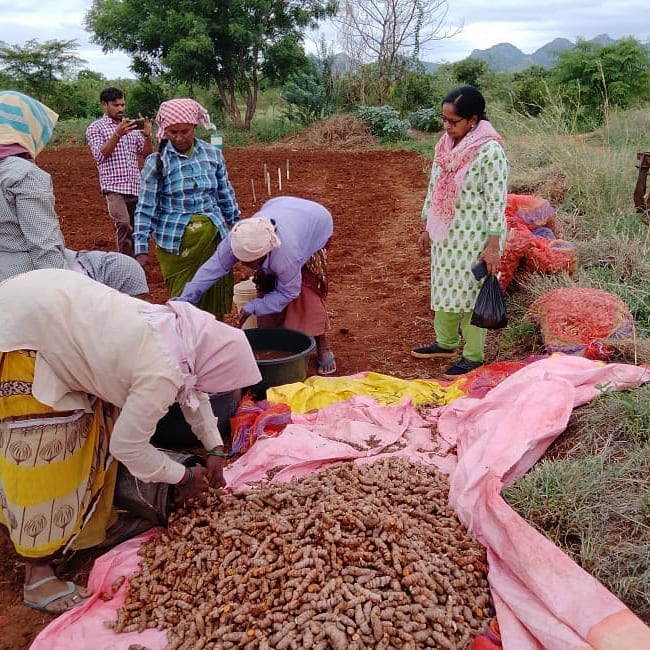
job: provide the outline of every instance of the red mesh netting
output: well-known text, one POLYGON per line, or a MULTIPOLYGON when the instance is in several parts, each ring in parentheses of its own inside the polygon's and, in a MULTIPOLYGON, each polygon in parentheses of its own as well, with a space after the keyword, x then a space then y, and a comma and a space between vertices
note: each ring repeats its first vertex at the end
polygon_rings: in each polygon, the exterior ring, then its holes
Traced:
POLYGON ((508 361, 501 361, 484 365, 466 375, 467 382, 463 384, 463 390, 467 396, 479 398, 483 397, 487 392, 513 373, 527 365, 526 362, 508 361))
POLYGON ((527 230, 522 230, 514 228, 509 230, 504 249, 500 260, 499 269, 499 280, 501 287, 504 292, 511 283, 520 265, 527 258, 529 250, 532 248, 533 235, 527 230))
POLYGON ((543 295, 532 304, 527 315, 540 329, 545 346, 549 353, 561 352, 605 360, 611 356, 612 350, 601 342, 602 339, 626 337, 632 332, 633 318, 626 305, 621 299, 614 295, 598 289, 576 287, 555 289, 543 295))
POLYGON ((499 269, 501 287, 505 291, 512 281, 519 267, 528 272, 555 273, 563 271, 573 274, 577 265, 576 246, 572 243, 561 239, 561 229, 555 211, 548 201, 531 195, 508 194, 505 215, 509 231, 499 269))

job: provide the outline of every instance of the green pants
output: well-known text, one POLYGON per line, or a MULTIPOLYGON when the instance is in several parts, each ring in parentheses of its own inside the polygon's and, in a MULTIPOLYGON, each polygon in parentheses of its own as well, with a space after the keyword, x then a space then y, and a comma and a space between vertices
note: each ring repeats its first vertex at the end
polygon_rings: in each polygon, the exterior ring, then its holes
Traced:
MULTIPOLYGON (((212 256, 221 240, 220 232, 205 215, 193 215, 183 235, 180 246, 180 254, 176 255, 156 246, 156 254, 170 298, 181 295, 185 284, 191 280, 200 266, 212 256)), ((196 306, 215 315, 218 320, 223 321, 224 315, 230 313, 232 306, 234 279, 231 271, 206 291, 196 306)))
POLYGON ((434 318, 434 328, 437 343, 442 347, 448 349, 455 349, 459 347, 462 333, 465 343, 462 354, 468 361, 484 362, 484 349, 488 330, 474 326, 470 323, 472 312, 459 313, 436 311, 434 318))

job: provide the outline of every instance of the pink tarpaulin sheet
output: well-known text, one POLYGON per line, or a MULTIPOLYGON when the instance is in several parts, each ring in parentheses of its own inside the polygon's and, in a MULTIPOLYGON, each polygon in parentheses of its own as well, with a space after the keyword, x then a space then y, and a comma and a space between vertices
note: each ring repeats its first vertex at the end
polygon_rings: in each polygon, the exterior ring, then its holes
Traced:
POLYGON ((127 650, 131 644, 138 644, 150 649, 164 648, 167 642, 166 633, 155 629, 146 630, 142 633, 116 634, 104 625, 104 621, 116 620, 116 610, 124 604, 127 585, 126 580, 114 595, 112 600, 105 601, 99 595, 105 593, 112 594, 112 586, 118 578, 127 578, 135 573, 139 567, 138 547, 144 542, 163 530, 158 528, 146 532, 113 548, 95 561, 87 583, 93 594, 85 604, 55 618, 36 638, 30 647, 45 650, 127 650))
POLYGON ((500 495, 502 489, 526 473, 565 428, 573 408, 600 395, 599 387, 618 391, 650 380, 648 369, 619 364, 603 365, 578 357, 564 356, 536 362, 519 371, 493 389, 481 400, 466 398, 449 405, 440 416, 438 425, 441 436, 457 441, 458 465, 450 478, 450 503, 464 523, 487 549, 490 587, 495 601, 504 648, 558 650, 589 648, 615 650, 650 648, 650 630, 612 594, 548 540, 533 529, 507 505, 500 495))
MULTIPOLYGON (((525 522, 500 497, 501 489, 523 475, 543 454, 553 440, 563 432, 573 408, 598 396, 601 387, 617 390, 633 387, 650 380, 648 369, 622 364, 605 365, 582 358, 562 356, 537 361, 510 376, 481 399, 462 398, 444 407, 421 413, 407 400, 395 405, 381 406, 368 397, 357 396, 308 414, 296 415, 280 437, 261 440, 226 470, 230 487, 239 491, 267 478, 267 471, 275 470, 274 481, 289 481, 341 460, 367 463, 390 454, 400 454, 421 462, 432 463, 450 475, 450 502, 464 523, 488 549, 490 587, 494 597, 504 645, 507 650, 593 648, 602 650, 650 648, 650 630, 607 590, 525 522)), ((95 598, 82 607, 59 617, 40 633, 32 645, 33 650, 97 648, 126 649, 131 644, 141 644, 153 650, 165 647, 165 634, 151 629, 142 634, 116 635, 102 625, 104 620, 112 619, 121 603, 119 596, 108 602, 95 598)), ((96 592, 109 589, 114 579, 136 569, 138 540, 129 541, 96 560, 89 583, 96 592)))

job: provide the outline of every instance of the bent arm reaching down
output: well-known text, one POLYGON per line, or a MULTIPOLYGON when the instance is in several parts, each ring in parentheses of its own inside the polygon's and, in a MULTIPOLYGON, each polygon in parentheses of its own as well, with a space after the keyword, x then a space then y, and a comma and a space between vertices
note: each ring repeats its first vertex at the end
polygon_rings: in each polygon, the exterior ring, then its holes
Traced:
POLYGON ((228 237, 220 243, 215 252, 198 270, 190 282, 186 284, 179 299, 180 300, 194 304, 198 303, 205 292, 214 284, 228 273, 238 261, 231 249, 228 237))
POLYGON ((176 484, 183 478, 185 467, 172 459, 162 451, 154 447, 150 442, 158 422, 167 412, 169 405, 175 401, 178 388, 171 380, 159 379, 155 382, 142 382, 132 388, 115 423, 110 442, 110 452, 118 461, 122 462, 133 476, 145 482, 161 482, 176 484))

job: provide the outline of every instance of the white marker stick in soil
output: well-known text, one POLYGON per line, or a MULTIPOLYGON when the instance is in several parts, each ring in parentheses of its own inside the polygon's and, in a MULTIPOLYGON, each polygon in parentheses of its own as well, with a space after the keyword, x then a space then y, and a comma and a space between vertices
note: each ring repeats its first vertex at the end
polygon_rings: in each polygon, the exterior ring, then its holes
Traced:
POLYGON ((255 190, 254 181, 252 177, 251 180, 251 184, 253 201, 253 205, 256 205, 256 194, 255 190))
POLYGON ((279 192, 282 192, 282 179, 281 168, 278 168, 277 173, 278 171, 278 180, 279 192))

